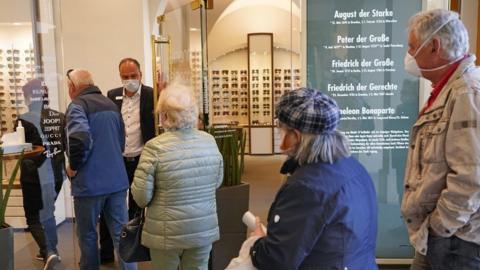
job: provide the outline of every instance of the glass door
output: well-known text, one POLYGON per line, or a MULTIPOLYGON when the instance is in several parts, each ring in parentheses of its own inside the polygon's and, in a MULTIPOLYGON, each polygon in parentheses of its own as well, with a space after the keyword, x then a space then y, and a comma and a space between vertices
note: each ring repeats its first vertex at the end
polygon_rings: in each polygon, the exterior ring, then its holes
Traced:
MULTIPOLYGON (((16 269, 43 269, 46 257, 55 249, 62 258, 62 266, 66 269, 76 269, 77 265, 74 226, 71 217, 72 201, 67 199, 69 192, 69 184, 62 172, 64 156, 63 133, 64 129, 60 105, 59 89, 62 84, 62 75, 57 72, 57 56, 58 48, 55 38, 56 25, 53 1, 12 1, 1 0, 2 11, 0 16, 0 126, 4 150, 15 152, 21 147, 29 147, 31 142, 33 148, 40 151, 30 151, 30 157, 23 160, 20 171, 14 181, 6 211, 6 222, 15 229, 12 260, 16 269), (20 140, 19 123, 22 123, 25 136, 25 143, 20 140), (48 251, 43 248, 47 242, 55 244, 48 251)), ((16 159, 4 162, 2 180, 7 179, 12 172, 16 159)), ((5 182, 1 181, 2 187, 6 188, 5 182)))
POLYGON ((226 125, 244 128, 247 135, 246 152, 252 154, 270 154, 279 153, 279 136, 274 124, 274 107, 283 93, 301 86, 300 31, 301 12, 299 0, 214 0, 206 10, 207 17, 206 24, 209 87, 210 101, 210 115, 212 125, 226 125), (271 33, 272 41, 270 53, 273 60, 267 68, 259 70, 259 76, 249 73, 249 59, 251 55, 248 50, 248 36, 262 33, 271 33), (250 132, 255 129, 263 130, 269 128, 271 132, 250 132), (262 145, 262 150, 255 146, 256 141, 262 145), (273 147, 269 146, 273 140, 273 147), (268 146, 264 147, 264 141, 268 146))
MULTIPOLYGON (((200 112, 205 115, 208 113, 208 98, 205 91, 203 76, 204 66, 204 32, 202 20, 204 19, 204 7, 201 1, 194 1, 175 9, 167 12, 158 18, 159 30, 160 35, 156 36, 152 36, 152 46, 154 78, 155 101, 157 101, 162 82, 179 82, 183 84, 190 85, 193 89, 197 99, 200 112)), ((203 122, 208 122, 208 118, 203 117, 203 122)))

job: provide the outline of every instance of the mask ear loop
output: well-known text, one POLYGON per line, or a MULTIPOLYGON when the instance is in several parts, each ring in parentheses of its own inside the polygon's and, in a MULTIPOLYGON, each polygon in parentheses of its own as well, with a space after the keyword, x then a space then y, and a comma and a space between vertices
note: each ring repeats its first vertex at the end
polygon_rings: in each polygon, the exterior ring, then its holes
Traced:
POLYGON ((421 71, 425 71, 429 72, 430 71, 434 71, 442 69, 460 60, 464 58, 466 56, 460 56, 460 57, 450 62, 438 67, 429 69, 425 69, 419 68, 421 71))

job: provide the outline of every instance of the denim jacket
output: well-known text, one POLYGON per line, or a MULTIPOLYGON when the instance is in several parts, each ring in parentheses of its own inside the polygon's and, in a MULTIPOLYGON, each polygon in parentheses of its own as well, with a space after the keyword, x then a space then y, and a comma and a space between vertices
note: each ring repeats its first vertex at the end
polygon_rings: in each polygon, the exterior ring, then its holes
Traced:
POLYGON ((442 237, 449 237, 454 235, 466 241, 480 244, 480 217, 479 213, 480 201, 480 129, 478 119, 480 111, 480 70, 475 67, 475 56, 470 56, 463 60, 432 105, 418 119, 411 130, 410 147, 407 159, 403 200, 401 210, 408 230, 410 241, 417 251, 426 255, 429 230, 442 237))

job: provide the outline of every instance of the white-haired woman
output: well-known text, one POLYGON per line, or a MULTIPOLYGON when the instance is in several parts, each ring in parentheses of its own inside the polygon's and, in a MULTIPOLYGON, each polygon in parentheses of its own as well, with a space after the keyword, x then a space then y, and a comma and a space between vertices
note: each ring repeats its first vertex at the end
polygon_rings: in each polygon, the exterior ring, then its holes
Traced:
POLYGON ((182 269, 207 269, 210 250, 213 242, 219 239, 219 232, 216 208, 215 190, 221 185, 223 178, 223 164, 222 157, 212 136, 207 133, 197 130, 198 108, 192 90, 188 87, 177 84, 173 84, 162 91, 159 100, 159 112, 162 124, 166 131, 146 144, 140 158, 139 162, 131 188, 133 196, 137 204, 142 208, 146 207, 146 216, 142 236, 142 244, 150 249, 153 269, 167 269, 176 270, 180 265, 182 269))
POLYGON ((257 217, 257 229, 251 235, 259 238, 250 250, 253 265, 259 269, 314 269, 318 270, 325 269, 377 269, 375 261, 375 251, 377 227, 377 214, 376 193, 371 179, 364 167, 354 158, 350 157, 348 141, 336 128, 340 118, 340 110, 334 100, 315 89, 302 88, 283 95, 276 108, 281 135, 281 148, 289 157, 282 168, 282 173, 291 174, 277 194, 268 214, 267 234, 263 233, 257 217))

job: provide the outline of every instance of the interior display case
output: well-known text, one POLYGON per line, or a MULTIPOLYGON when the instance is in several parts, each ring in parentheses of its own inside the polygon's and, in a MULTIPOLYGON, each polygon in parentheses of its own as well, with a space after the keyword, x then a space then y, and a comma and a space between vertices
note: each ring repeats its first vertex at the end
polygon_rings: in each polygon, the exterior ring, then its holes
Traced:
POLYGON ((202 62, 201 55, 201 51, 200 51, 195 50, 190 52, 190 57, 191 83, 192 87, 195 93, 199 108, 202 108, 202 99, 203 101, 202 94, 202 68, 201 64, 202 62))
POLYGON ((273 154, 274 143, 273 132, 273 87, 272 83, 273 79, 273 68, 274 64, 273 57, 273 33, 250 33, 248 36, 249 98, 249 116, 250 138, 256 138, 250 141, 250 154, 273 154))
POLYGON ((0 107, 1 111, 0 118, 0 125, 1 133, 12 132, 18 115, 24 113, 26 109, 22 90, 22 86, 24 85, 33 78, 34 70, 34 59, 31 45, 27 47, 17 47, 13 46, 7 47, 0 47, 0 107))
MULTIPOLYGON (((249 70, 249 57, 248 48, 238 49, 210 62, 208 74, 209 87, 210 115, 211 123, 215 125, 225 125, 243 127, 247 132, 246 153, 250 153, 250 142, 255 141, 264 146, 264 141, 257 138, 255 133, 250 135, 250 129, 264 127, 270 128, 275 125, 274 117, 275 113, 275 105, 283 94, 301 86, 301 71, 299 61, 299 55, 292 52, 273 47, 273 68, 261 66, 249 70)), ((280 153, 278 132, 273 127, 273 153, 280 153)), ((267 153, 272 153, 270 148, 267 153)))
POLYGON ((248 73, 246 69, 236 70, 230 70, 225 69, 221 70, 211 70, 210 74, 211 90, 211 99, 213 118, 214 123, 220 123, 226 119, 227 119, 226 124, 244 125, 248 124, 248 73))
MULTIPOLYGON (((20 45, 0 46, 0 131, 1 129, 0 137, 4 134, 13 132, 19 115, 24 114, 27 110, 22 89, 23 86, 34 77, 35 68, 34 53, 31 44, 20 45)), ((26 228, 26 222, 22 205, 22 194, 16 181, 13 189, 11 199, 6 209, 6 218, 9 223, 16 228, 26 228)), ((4 170, 8 172, 12 171, 14 162, 10 161, 6 161, 4 170)))

